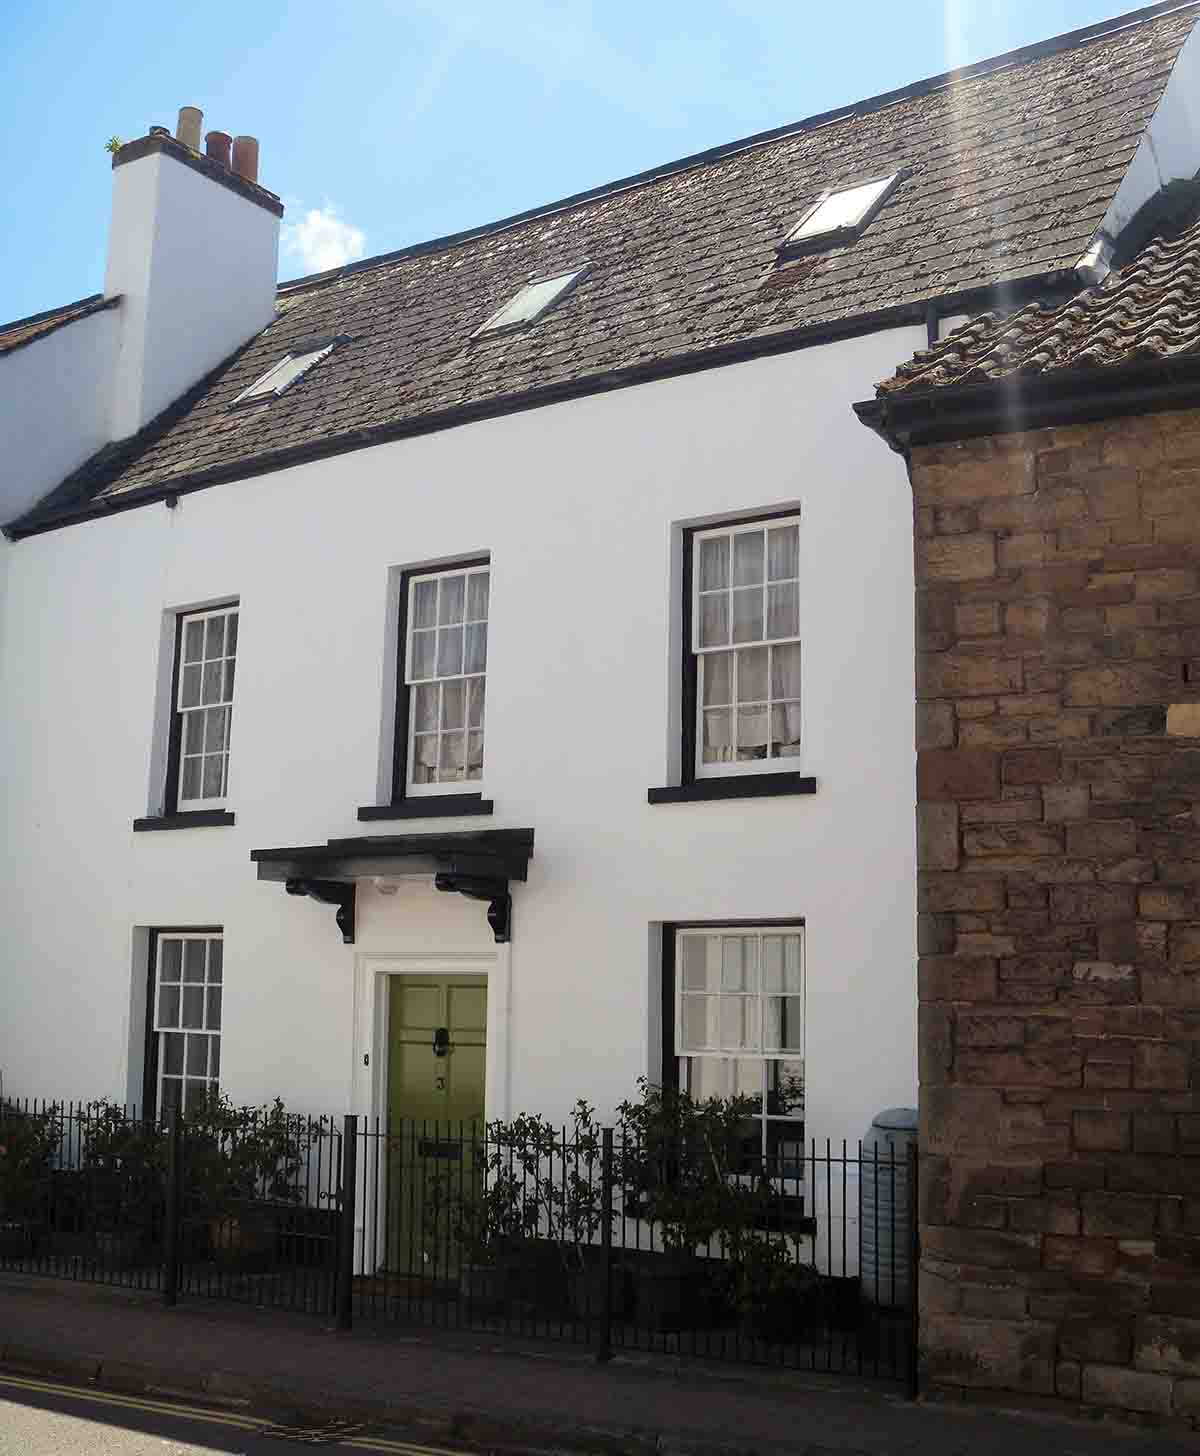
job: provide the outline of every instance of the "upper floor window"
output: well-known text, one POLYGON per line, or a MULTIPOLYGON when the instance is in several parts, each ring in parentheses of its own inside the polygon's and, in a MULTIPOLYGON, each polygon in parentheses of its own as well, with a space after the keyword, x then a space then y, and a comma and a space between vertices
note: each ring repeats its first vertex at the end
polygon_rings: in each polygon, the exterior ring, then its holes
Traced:
POLYGON ((407 792, 415 795, 461 792, 465 784, 477 789, 482 778, 490 568, 485 560, 436 571, 407 574, 402 586, 404 690, 398 697, 397 747, 403 742, 406 752, 405 781, 407 792))
POLYGON ((738 523, 688 533, 690 589, 685 609, 688 618, 685 715, 694 711, 694 776, 701 777, 798 769, 801 747, 801 664, 799 582, 799 517, 792 516, 763 521, 738 523))
POLYGON ((231 721, 238 633, 239 609, 236 603, 179 615, 167 792, 168 811, 183 812, 224 808, 227 795, 231 721))

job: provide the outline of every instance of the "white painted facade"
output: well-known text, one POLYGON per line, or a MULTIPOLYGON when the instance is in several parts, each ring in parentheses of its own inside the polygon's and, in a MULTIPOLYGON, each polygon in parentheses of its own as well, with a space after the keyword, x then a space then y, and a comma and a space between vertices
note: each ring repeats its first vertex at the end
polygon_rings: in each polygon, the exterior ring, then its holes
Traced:
POLYGON ((924 327, 901 329, 587 398, 351 453, 27 538, 8 547, 7 600, 0 629, 0 763, 4 765, 6 931, 0 993, 0 1065, 5 1093, 140 1099, 149 928, 223 925, 226 973, 221 1085, 238 1101, 279 1095, 299 1110, 372 1112, 381 1106, 380 977, 433 966, 486 970, 489 980, 487 1115, 535 1109, 560 1118, 581 1094, 607 1113, 659 1067, 662 923, 797 918, 806 921, 806 1135, 859 1137, 879 1108, 916 1102, 911 499, 903 465, 858 424, 849 406, 924 342, 924 327), (804 770, 819 780, 813 796, 649 806, 646 789, 678 781, 682 528, 782 508, 800 512, 804 770), (356 807, 379 802, 390 754, 398 570, 486 554, 492 567, 484 794, 496 801, 493 818, 359 824, 356 807), (256 880, 250 850, 360 834, 532 826, 536 840, 527 884, 515 884, 512 943, 495 945, 480 904, 413 878, 391 895, 360 882, 357 944, 343 946, 330 908, 256 880), (172 619, 180 611, 235 597, 242 603, 226 827, 134 834, 134 817, 160 810, 172 619))

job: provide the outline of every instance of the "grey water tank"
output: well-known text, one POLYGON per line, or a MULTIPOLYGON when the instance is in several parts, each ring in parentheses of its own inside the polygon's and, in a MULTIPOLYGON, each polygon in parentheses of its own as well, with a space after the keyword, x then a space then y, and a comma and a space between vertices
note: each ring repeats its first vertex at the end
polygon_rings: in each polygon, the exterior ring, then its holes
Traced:
POLYGON ((911 1281, 910 1258, 912 1209, 909 1183, 908 1148, 917 1141, 918 1112, 912 1108, 890 1108, 876 1115, 863 1140, 860 1179, 860 1277, 863 1297, 870 1302, 887 1308, 907 1305, 911 1281))

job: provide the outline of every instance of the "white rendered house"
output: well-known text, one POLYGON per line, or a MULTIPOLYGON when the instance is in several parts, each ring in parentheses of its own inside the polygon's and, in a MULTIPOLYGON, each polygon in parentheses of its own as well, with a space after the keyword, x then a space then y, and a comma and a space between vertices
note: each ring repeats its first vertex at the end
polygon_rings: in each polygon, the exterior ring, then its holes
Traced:
POLYGON ((915 1102, 917 944, 911 498, 902 459, 885 460, 849 408, 911 353, 981 308, 1077 292, 1200 167, 1192 6, 1166 5, 662 168, 510 220, 276 288, 279 200, 256 184, 244 142, 229 167, 220 133, 202 157, 196 117, 117 152, 108 269, 102 295, 0 331, 3 555, 0 663, 5 929, 0 996, 0 1071, 5 1095, 115 1098, 162 1111, 216 1083, 239 1102, 279 1096, 298 1111, 493 1118, 533 1109, 559 1119, 584 1095, 607 1117, 641 1077, 760 1096, 763 1145, 859 1137, 878 1109, 915 1102))

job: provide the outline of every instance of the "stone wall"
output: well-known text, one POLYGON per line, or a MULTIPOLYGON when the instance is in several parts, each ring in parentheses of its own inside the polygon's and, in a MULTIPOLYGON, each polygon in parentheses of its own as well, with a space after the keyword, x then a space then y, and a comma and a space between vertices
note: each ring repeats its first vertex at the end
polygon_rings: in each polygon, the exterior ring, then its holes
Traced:
POLYGON ((1200 413, 1188 411, 924 448, 913 451, 918 605, 918 769, 923 1350, 927 1388, 964 1394, 1000 1390, 1157 1421, 1200 1424, 1200 413))

